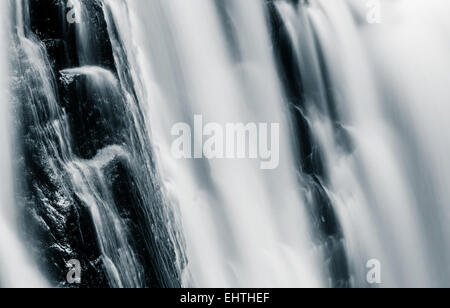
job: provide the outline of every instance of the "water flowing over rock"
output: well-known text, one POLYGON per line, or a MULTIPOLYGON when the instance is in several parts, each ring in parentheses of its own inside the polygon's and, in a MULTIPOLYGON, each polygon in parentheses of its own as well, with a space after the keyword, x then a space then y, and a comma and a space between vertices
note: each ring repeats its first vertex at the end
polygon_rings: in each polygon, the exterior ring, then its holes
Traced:
POLYGON ((380 7, 369 6, 362 0, 5 0, 0 2, 0 39, 0 91, 0 168, 4 180, 0 192, 0 286, 149 288, 206 287, 409 287, 450 286, 449 206, 450 194, 450 128, 449 120, 450 80, 448 0, 377 1, 380 7), (262 143, 251 129, 273 125, 279 133, 277 163, 271 171, 260 168, 262 143), (172 155, 173 126, 180 123, 188 127, 189 158, 181 159, 172 155), (257 143, 243 149, 259 155, 234 155, 236 140, 226 135, 226 125, 232 123, 241 128, 242 140, 257 143), (205 140, 215 134, 202 126, 209 122, 223 144, 220 160, 203 155, 205 140), (81 263, 81 282, 76 284, 66 279, 71 259, 81 263), (371 264, 382 265, 382 283, 374 286, 367 274, 371 264))

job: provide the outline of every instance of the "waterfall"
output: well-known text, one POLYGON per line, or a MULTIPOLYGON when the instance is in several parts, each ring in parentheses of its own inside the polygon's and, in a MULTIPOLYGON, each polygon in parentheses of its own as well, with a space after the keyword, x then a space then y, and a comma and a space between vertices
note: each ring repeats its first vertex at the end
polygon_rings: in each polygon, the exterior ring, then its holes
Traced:
MULTIPOLYGON (((0 191, 0 286, 5 287, 42 287, 47 286, 47 283, 38 270, 30 257, 25 241, 19 236, 18 215, 14 202, 13 189, 13 180, 14 174, 12 168, 12 151, 11 146, 13 137, 10 133, 12 129, 10 114, 12 110, 10 94, 8 88, 8 81, 5 74, 1 74, 0 79, 0 143, 2 146, 0 157, 0 168, 2 171, 3 180, 0 191)), ((9 65, 7 61, 8 45, 9 41, 7 31, 11 26, 7 13, 9 6, 7 2, 0 3, 0 20, 2 21, 0 27, 0 41, 2 42, 0 48, 0 70, 6 73, 9 69, 9 65)))
MULTIPOLYGON (((301 189, 296 178, 293 153, 288 133, 281 136, 282 165, 274 172, 265 172, 249 160, 185 161, 172 158, 170 128, 176 122, 193 123, 193 114, 202 114, 205 120, 218 123, 237 122, 241 123, 256 122, 281 123, 283 132, 289 131, 288 118, 283 101, 283 95, 276 72, 275 62, 270 52, 270 36, 262 1, 228 1, 219 3, 224 14, 234 15, 233 24, 226 30, 213 1, 202 0, 193 2, 173 1, 134 1, 129 3, 132 32, 137 33, 130 45, 137 46, 137 62, 148 94, 148 109, 153 139, 158 148, 166 184, 180 206, 187 247, 188 266, 185 281, 186 286, 205 287, 209 286, 220 287, 321 286, 323 282, 316 260, 320 260, 320 252, 313 248, 309 234, 308 219, 301 189), (251 43, 246 40, 250 35, 253 39, 251 43)), ((124 1, 111 1, 111 5, 120 5, 124 1)))
POLYGON ((409 287, 450 286, 450 271, 445 265, 450 261, 449 226, 450 140, 448 118, 450 94, 449 23, 446 14, 450 7, 446 0, 189 0, 10 0, 0 3, 0 9, 5 25, 1 27, 0 70, 9 73, 0 75, 0 121, 1 167, 5 184, 0 187, 0 286, 119 287, 409 287), (174 156, 176 134, 188 130, 188 150, 174 156), (75 259, 81 266, 81 278, 75 284, 66 278, 75 259), (373 264, 381 266, 381 282, 374 283, 367 274, 373 264), (242 149, 234 134, 238 129, 249 147, 242 149), (378 5, 379 21, 368 17, 373 5, 378 5))
POLYGON ((440 81, 448 80, 447 60, 437 62, 427 56, 428 51, 442 55, 449 50, 443 42, 448 31, 444 17, 438 10, 448 8, 448 4, 441 1, 383 2, 383 23, 378 26, 364 24, 365 4, 357 1, 319 1, 311 1, 305 9, 279 0, 277 8, 289 32, 296 58, 305 77, 316 79, 304 82, 304 93, 308 102, 304 109, 314 139, 317 143, 327 170, 327 193, 337 211, 343 230, 348 257, 352 265, 356 285, 366 285, 364 263, 375 257, 383 266, 385 286, 407 286, 414 287, 448 285, 448 274, 438 264, 448 259, 447 245, 442 245, 448 235, 444 222, 448 214, 445 192, 438 187, 447 181, 443 151, 447 148, 446 125, 439 114, 445 110, 447 93, 434 79, 428 83, 417 72, 433 72, 440 81), (335 130, 341 130, 350 137, 352 150, 342 152, 343 139, 335 130), (430 22, 428 27, 414 21, 422 18, 430 22), (425 140, 441 140, 438 144, 424 144, 425 140), (418 39, 408 34, 419 33, 418 39), (438 161, 441 167, 431 166, 438 161), (433 153, 425 153, 431 148, 433 153))
POLYGON ((66 14, 57 7, 47 13, 39 2, 18 0, 13 3, 16 15, 13 39, 17 53, 13 59, 14 63, 13 77, 17 84, 14 92, 16 100, 21 104, 17 109, 23 120, 19 129, 25 137, 19 142, 23 165, 18 172, 23 174, 23 200, 33 207, 25 208, 25 218, 29 225, 28 230, 35 239, 35 250, 40 251, 37 256, 50 273, 51 282, 64 287, 68 261, 75 259, 84 265, 85 286, 139 287, 154 286, 177 287, 184 260, 175 228, 169 225, 175 221, 162 193, 153 157, 147 129, 131 79, 127 74, 125 55, 115 48, 117 43, 112 35, 108 36, 107 26, 100 2, 79 2, 75 9, 83 11, 83 18, 91 20, 103 18, 103 24, 66 24, 66 14), (55 44, 50 47, 39 37, 50 30, 55 44), (59 19, 50 25, 45 22, 45 13, 59 19), (93 44, 100 40, 101 35, 105 44, 93 44), (100 34, 97 27, 104 27, 100 34))

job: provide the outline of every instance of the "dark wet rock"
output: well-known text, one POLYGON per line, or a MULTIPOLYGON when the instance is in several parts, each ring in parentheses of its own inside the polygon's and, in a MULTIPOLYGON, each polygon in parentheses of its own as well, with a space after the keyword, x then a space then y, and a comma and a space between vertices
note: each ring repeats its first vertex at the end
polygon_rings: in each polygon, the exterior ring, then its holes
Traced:
MULTIPOLYGON (((305 90, 303 86, 303 79, 308 77, 306 72, 302 72, 290 37, 282 19, 273 1, 267 2, 272 31, 272 41, 274 45, 274 53, 278 69, 287 99, 287 103, 290 107, 293 130, 296 134, 292 137, 296 142, 296 153, 298 153, 298 170, 302 173, 304 178, 301 182, 306 191, 306 202, 308 206, 317 247, 322 247, 327 261, 326 267, 331 280, 331 287, 350 287, 350 275, 347 257, 345 251, 343 233, 336 213, 323 185, 328 181, 320 146, 315 139, 308 117, 308 112, 312 108, 323 113, 322 106, 313 106, 315 99, 308 100, 305 96, 305 90)), ((335 107, 336 103, 329 83, 327 79, 328 73, 325 68, 320 46, 318 48, 319 66, 325 83, 327 108, 328 116, 335 122, 339 121, 335 107)), ((338 128, 336 138, 343 143, 342 149, 350 148, 351 142, 343 127, 336 124, 338 128)), ((296 5, 308 5, 307 1, 290 0, 296 5)))
MULTIPOLYGON (((13 51, 17 53, 15 69, 12 78, 14 83, 13 91, 16 97, 17 125, 20 143, 17 150, 16 165, 24 180, 16 185, 21 188, 17 196, 18 204, 23 205, 25 214, 23 224, 30 249, 48 276, 51 285, 70 287, 110 287, 98 242, 98 236, 88 205, 78 198, 71 177, 66 168, 67 160, 76 160, 86 164, 96 159, 99 152, 112 145, 124 148, 124 152, 131 153, 126 157, 117 155, 102 168, 117 209, 131 234, 129 241, 143 268, 144 287, 179 287, 181 283, 181 274, 175 263, 175 248, 170 240, 163 202, 152 156, 152 150, 142 113, 132 114, 127 104, 134 103, 139 108, 124 49, 119 59, 120 73, 116 68, 111 44, 101 2, 96 0, 85 1, 90 18, 86 21, 92 30, 89 37, 93 47, 92 54, 80 68, 79 43, 76 38, 75 25, 67 23, 65 16, 67 12, 67 0, 29 0, 29 10, 24 12, 25 20, 29 16, 31 30, 26 33, 27 38, 36 42, 42 42, 44 63, 50 83, 46 85, 34 69, 34 65, 17 45, 13 51), (72 259, 78 259, 82 266, 82 282, 78 285, 70 285, 66 282, 67 262, 72 259), (125 90, 134 101, 125 101, 125 90)), ((118 33, 113 29, 114 39, 120 50, 118 33)))
POLYGON ((95 156, 98 151, 110 145, 117 144, 121 144, 125 142, 123 131, 127 129, 128 125, 128 113, 124 99, 118 89, 120 85, 109 82, 104 74, 109 74, 105 71, 93 76, 82 74, 77 74, 65 78, 71 78, 71 82, 65 81, 63 86, 62 95, 65 109, 67 113, 73 139, 73 146, 75 153, 82 158, 89 159, 95 156), (96 83, 94 79, 100 79, 101 83, 96 83))

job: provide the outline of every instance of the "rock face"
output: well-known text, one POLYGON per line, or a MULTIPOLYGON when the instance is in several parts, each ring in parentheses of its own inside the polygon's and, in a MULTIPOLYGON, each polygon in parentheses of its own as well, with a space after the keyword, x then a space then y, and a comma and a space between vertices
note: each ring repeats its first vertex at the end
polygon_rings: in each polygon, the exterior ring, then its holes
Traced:
MULTIPOLYGON (((288 32, 273 2, 268 2, 268 7, 272 28, 272 38, 277 65, 287 99, 290 106, 291 114, 297 135, 298 168, 304 176, 303 184, 310 193, 305 200, 311 214, 313 230, 316 235, 316 245, 326 252, 326 261, 332 287, 350 287, 350 275, 347 258, 345 251, 343 232, 332 204, 325 191, 323 183, 328 181, 319 147, 307 119, 308 110, 312 107, 306 96, 303 86, 305 78, 311 78, 311 74, 301 70, 302 68, 288 32)), ((350 147, 349 140, 339 125, 336 124, 336 130, 339 139, 350 147)), ((322 76, 328 76, 323 64, 320 68, 322 76)), ((329 112, 335 118, 335 112, 331 103, 329 112)), ((299 0, 290 0, 298 9, 299 0)), ((320 58, 321 46, 315 46, 320 58)), ((308 0, 303 4, 308 6, 308 0)), ((331 100, 332 94, 328 98, 331 100)))
MULTIPOLYGON (((20 144, 17 150, 17 167, 25 181, 19 184, 21 192, 17 199, 24 207, 26 228, 31 248, 42 266, 49 273, 48 278, 53 285, 91 287, 180 287, 184 259, 181 247, 182 240, 178 231, 169 229, 167 221, 174 218, 170 205, 166 204, 152 156, 153 151, 140 105, 125 65, 127 56, 120 48, 114 56, 102 2, 97 0, 83 1, 83 25, 67 23, 67 0, 25 0, 22 7, 16 1, 14 9, 21 12, 24 27, 13 34, 12 60, 15 64, 12 76, 20 144), (78 258, 82 266, 81 285, 69 285, 66 280, 67 261, 78 258), (115 56, 122 60, 116 67, 115 56)), ((120 37, 114 37, 115 41, 120 42, 120 37)))

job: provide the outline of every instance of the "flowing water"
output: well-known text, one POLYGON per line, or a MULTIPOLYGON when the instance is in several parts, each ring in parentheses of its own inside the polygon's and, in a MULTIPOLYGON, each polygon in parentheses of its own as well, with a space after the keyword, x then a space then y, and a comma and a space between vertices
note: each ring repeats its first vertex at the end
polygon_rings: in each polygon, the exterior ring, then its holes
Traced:
POLYGON ((0 141, 3 146, 0 159, 5 182, 0 191, 0 285, 70 286, 65 279, 69 260, 76 259, 82 263, 82 286, 144 287, 370 287, 366 274, 371 260, 381 265, 382 287, 450 286, 449 206, 450 160, 450 128, 447 120, 450 78, 448 0, 380 0, 380 24, 367 22, 367 0, 38 0, 10 0, 0 8, 11 25, 2 29, 11 42, 0 51, 11 60, 0 65, 10 78, 2 83, 0 141), (195 127, 198 114, 206 122, 225 127, 229 123, 280 123, 279 166, 273 170, 262 170, 257 159, 176 159, 172 154, 172 127, 181 121, 195 127), (9 139, 16 137, 15 147, 8 149, 9 139))
MULTIPOLYGON (((20 237, 19 227, 17 221, 18 212, 15 206, 13 193, 14 173, 12 167, 12 151, 11 147, 13 135, 11 134, 12 128, 11 111, 9 107, 11 101, 8 86, 7 74, 2 73, 0 76, 0 143, 2 147, 0 155, 0 170, 2 170, 3 181, 0 189, 0 286, 5 287, 38 287, 47 286, 47 282, 38 270, 31 257, 29 252, 20 237)), ((7 72, 10 64, 6 61, 9 47, 9 42, 7 30, 11 27, 7 14, 9 7, 7 2, 0 3, 0 18, 1 22, 0 29, 0 68, 1 72, 7 72)))

